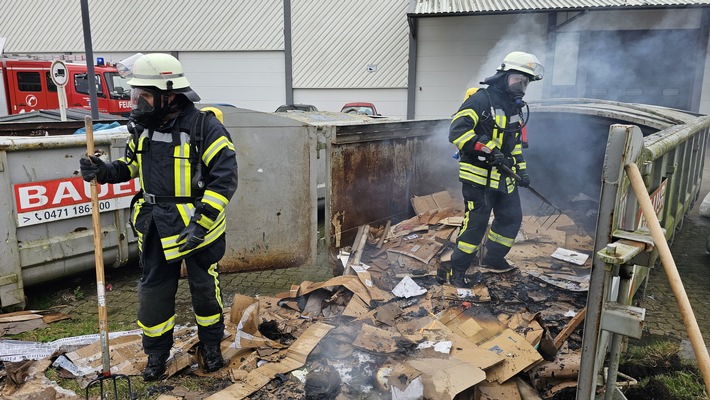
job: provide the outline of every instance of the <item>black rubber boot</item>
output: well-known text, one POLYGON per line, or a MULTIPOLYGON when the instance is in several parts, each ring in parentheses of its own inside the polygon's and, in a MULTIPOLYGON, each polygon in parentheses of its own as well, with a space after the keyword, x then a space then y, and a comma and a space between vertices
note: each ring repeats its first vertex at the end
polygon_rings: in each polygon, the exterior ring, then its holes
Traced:
POLYGON ((170 354, 166 353, 164 354, 152 354, 148 355, 148 361, 146 366, 142 374, 145 381, 154 381, 159 379, 165 374, 166 368, 166 362, 170 354))
POLYGON ((219 344, 202 344, 201 348, 202 352, 203 368, 205 372, 209 373, 214 372, 218 370, 224 366, 225 362, 222 356, 220 346, 219 344))
POLYGON ((510 271, 516 268, 509 264, 505 258, 501 257, 489 257, 487 254, 483 261, 483 267, 489 272, 498 273, 502 273, 510 271))
POLYGON ((444 261, 440 261, 440 265, 437 270, 436 281, 441 285, 447 284, 452 273, 452 264, 450 258, 444 261))
POLYGON ((442 265, 437 269, 437 273, 436 277, 437 283, 441 284, 442 285, 447 283, 451 274, 451 269, 450 267, 446 267, 442 265))
POLYGON ((460 288, 471 288, 471 283, 465 276, 465 271, 460 271, 452 270, 451 274, 449 278, 449 283, 453 286, 460 288))

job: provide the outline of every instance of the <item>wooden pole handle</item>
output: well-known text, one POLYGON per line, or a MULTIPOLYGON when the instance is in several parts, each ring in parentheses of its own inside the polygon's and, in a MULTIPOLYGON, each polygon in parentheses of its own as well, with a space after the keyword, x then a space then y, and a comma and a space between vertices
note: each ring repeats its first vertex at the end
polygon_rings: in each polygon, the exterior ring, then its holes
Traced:
POLYGON ((707 393, 710 393, 710 358, 697 322, 669 247, 639 170, 636 164, 632 163, 624 166, 646 221, 659 254, 661 262, 669 281, 673 293, 676 298, 680 311, 685 326, 702 374, 707 393))
MULTIPOLYGON (((99 328, 102 355, 103 375, 110 375, 110 356, 108 348, 109 341, 108 330, 107 312, 105 296, 105 282, 102 245, 99 202, 96 177, 90 183, 92 215, 94 247, 95 247, 95 259, 98 306, 99 328)), ((87 149, 87 155, 94 155, 93 123, 91 117, 85 116, 86 143, 87 149)))

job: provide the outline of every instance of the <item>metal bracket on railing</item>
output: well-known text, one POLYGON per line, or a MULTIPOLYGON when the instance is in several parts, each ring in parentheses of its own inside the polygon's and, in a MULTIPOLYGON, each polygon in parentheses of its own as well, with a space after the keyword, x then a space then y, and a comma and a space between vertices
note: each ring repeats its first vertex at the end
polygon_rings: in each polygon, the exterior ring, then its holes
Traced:
MULTIPOLYGON (((647 250, 653 250, 655 244, 649 230, 645 227, 641 227, 635 231, 631 232, 623 230, 616 230, 612 232, 612 237, 619 239, 624 239, 628 241, 635 242, 643 243, 647 245, 647 250)), ((665 229, 663 229, 664 234, 665 236, 665 229)))
MULTIPOLYGON (((616 382, 618 371, 619 358, 622 344, 622 336, 641 338, 645 316, 645 309, 625 304, 629 301, 628 294, 632 274, 625 268, 634 257, 646 250, 647 243, 625 239, 621 239, 616 242, 609 244, 597 252, 598 259, 604 262, 606 270, 610 273, 618 266, 616 279, 620 279, 617 294, 602 304, 600 330, 608 332, 611 336, 611 341, 609 351, 609 363, 606 387, 605 400, 620 399, 626 399, 616 386, 616 382)), ((603 361, 598 359, 596 365, 603 361)))
POLYGON ((605 389, 604 400, 626 400, 626 398, 617 386, 617 379, 619 362, 622 344, 622 336, 633 337, 639 339, 642 335, 643 327, 645 316, 645 309, 614 302, 608 302, 603 305, 600 327, 601 330, 611 333, 611 341, 609 351, 609 364, 605 389))
POLYGON ((616 302, 608 302, 603 305, 601 324, 601 329, 613 333, 636 338, 637 339, 641 338, 642 334, 646 310, 643 308, 620 304, 616 302))
POLYGON ((645 250, 646 244, 623 239, 613 243, 607 244, 606 247, 597 252, 598 258, 608 266, 613 265, 621 265, 626 263, 645 250))

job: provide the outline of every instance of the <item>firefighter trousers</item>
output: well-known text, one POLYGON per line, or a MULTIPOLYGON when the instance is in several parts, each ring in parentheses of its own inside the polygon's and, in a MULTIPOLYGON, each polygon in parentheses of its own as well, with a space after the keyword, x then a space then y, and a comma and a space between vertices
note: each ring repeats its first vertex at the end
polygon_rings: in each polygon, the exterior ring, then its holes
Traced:
POLYGON ((465 273, 474 259, 487 228, 491 212, 493 212, 494 217, 486 243, 486 257, 493 258, 502 258, 509 253, 522 222, 522 212, 519 194, 517 186, 512 193, 505 193, 481 186, 463 183, 462 189, 465 205, 465 212, 464 219, 451 260, 452 270, 461 273, 465 273))
MULTIPOLYGON (((173 344, 173 331, 175 323, 175 301, 182 262, 167 263, 155 224, 151 223, 149 230, 144 236, 143 248, 140 257, 140 261, 143 271, 138 290, 138 324, 143 330, 142 342, 146 354, 164 354, 169 352, 173 344)), ((223 234, 222 237, 206 248, 190 255, 184 259, 187 271, 193 309, 198 329, 198 339, 205 344, 219 344, 223 336, 224 326, 222 311, 222 302, 217 269, 217 263, 224 255, 226 242, 223 234)))

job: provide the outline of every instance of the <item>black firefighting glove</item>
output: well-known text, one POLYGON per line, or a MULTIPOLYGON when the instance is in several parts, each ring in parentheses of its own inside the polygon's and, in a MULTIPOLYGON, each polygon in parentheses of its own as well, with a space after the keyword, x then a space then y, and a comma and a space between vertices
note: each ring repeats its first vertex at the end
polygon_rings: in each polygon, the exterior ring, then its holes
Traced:
POLYGON ((184 240, 187 240, 179 248, 179 252, 184 252, 195 248, 204 242, 207 229, 198 223, 197 222, 200 216, 196 214, 197 218, 193 217, 188 225, 182 231, 179 235, 177 239, 178 243, 184 240))
POLYGON ((521 171, 520 171, 519 175, 521 179, 519 183, 518 181, 518 186, 526 188, 530 186, 530 178, 528 174, 525 170, 521 171))
POLYGON ((505 156, 499 149, 495 148, 491 151, 491 152, 488 157, 488 163, 493 166, 500 166, 504 165, 508 166, 508 164, 507 160, 505 156))
POLYGON ((106 183, 108 168, 106 164, 101 158, 91 155, 80 158, 80 169, 82 177, 85 181, 89 182, 96 178, 97 183, 101 184, 106 183))

